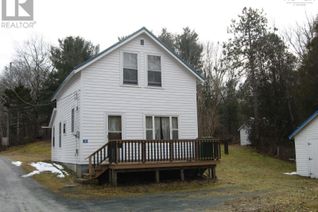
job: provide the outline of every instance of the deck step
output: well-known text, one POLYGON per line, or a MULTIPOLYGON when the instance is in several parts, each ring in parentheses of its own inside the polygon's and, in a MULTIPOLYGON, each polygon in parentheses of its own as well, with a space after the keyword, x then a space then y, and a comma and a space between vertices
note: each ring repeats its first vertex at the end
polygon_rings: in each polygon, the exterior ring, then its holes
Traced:
POLYGON ((94 171, 95 173, 91 176, 88 172, 84 173, 82 173, 82 178, 85 179, 92 180, 90 179, 95 179, 102 175, 102 174, 108 170, 108 166, 102 165, 98 166, 94 169, 94 171))
POLYGON ((91 175, 88 173, 83 173, 82 176, 87 177, 85 176, 89 177, 91 175))
POLYGON ((92 180, 88 178, 77 178, 76 181, 78 183, 84 183, 82 184, 90 182, 92 180))

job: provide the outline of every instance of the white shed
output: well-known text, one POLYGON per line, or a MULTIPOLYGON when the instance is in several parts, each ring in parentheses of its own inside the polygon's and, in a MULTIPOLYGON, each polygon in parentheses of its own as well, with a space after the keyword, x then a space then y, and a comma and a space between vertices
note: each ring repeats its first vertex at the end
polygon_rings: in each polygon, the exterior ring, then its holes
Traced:
POLYGON ((240 145, 242 146, 251 145, 251 143, 249 139, 249 132, 250 128, 245 124, 243 124, 238 130, 240 134, 240 145))
POLYGON ((289 139, 294 139, 295 145, 296 160, 296 164, 297 174, 302 176, 306 176, 314 178, 318 178, 318 118, 317 120, 318 115, 318 111, 313 114, 296 129, 289 137, 289 139))

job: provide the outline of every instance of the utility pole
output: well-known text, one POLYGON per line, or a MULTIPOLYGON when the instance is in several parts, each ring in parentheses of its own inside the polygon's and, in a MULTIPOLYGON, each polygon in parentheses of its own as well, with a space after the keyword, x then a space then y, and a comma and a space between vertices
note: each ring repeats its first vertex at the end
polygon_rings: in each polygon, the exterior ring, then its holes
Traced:
POLYGON ((17 111, 17 141, 21 140, 20 139, 20 127, 19 129, 20 121, 20 113, 21 112, 17 111))
POLYGON ((6 134, 7 140, 7 146, 9 146, 10 140, 10 135, 9 137, 10 128, 9 130, 10 126, 9 115, 9 111, 10 110, 6 109, 6 116, 7 120, 6 118, 7 124, 6 132, 7 130, 6 134))

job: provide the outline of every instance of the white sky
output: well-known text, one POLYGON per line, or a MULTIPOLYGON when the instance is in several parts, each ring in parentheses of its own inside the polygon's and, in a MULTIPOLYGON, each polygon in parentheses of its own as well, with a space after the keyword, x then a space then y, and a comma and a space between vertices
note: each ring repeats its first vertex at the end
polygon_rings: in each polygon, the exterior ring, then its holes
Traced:
POLYGON ((44 40, 52 44, 57 44, 57 39, 70 35, 81 36, 91 41, 95 44, 100 44, 101 51, 117 41, 118 36, 127 35, 135 31, 144 26, 155 33, 157 35, 164 26, 170 31, 176 33, 181 32, 183 27, 188 26, 199 34, 201 42, 210 41, 226 41, 228 36, 227 29, 231 20, 236 18, 241 12, 244 6, 258 8, 263 8, 269 20, 270 25, 274 25, 281 30, 294 26, 296 22, 301 23, 305 22, 306 16, 313 16, 318 14, 318 0, 296 0, 299 1, 308 1, 312 2, 301 7, 286 3, 293 0, 221 0, 217 1, 209 0, 161 0, 157 1, 151 0, 40 0, 34 0, 34 19, 36 23, 33 29, 10 29, 0 28, 0 72, 10 61, 14 52, 15 47, 32 36, 42 36, 44 40))

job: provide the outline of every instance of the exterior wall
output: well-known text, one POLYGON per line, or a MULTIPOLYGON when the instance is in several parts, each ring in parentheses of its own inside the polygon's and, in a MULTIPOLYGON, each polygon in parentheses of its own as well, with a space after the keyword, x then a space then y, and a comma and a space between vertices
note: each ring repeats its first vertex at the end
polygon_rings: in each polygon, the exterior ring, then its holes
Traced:
POLYGON ((309 124, 300 132, 295 137, 295 142, 296 162, 297 174, 301 175, 302 176, 309 176, 313 177, 318 178, 318 119, 316 118, 309 124), (308 159, 311 158, 311 160, 308 159), (309 174, 312 173, 312 175, 309 174))
POLYGON ((63 90, 61 94, 63 94, 57 98, 56 106, 57 112, 54 121, 53 125, 55 129, 55 146, 52 145, 52 161, 67 163, 71 163, 73 164, 77 163, 78 156, 76 155, 76 151, 79 147, 79 139, 75 135, 77 130, 79 132, 79 121, 80 113, 79 115, 80 107, 80 74, 77 74, 68 84, 63 90), (75 122, 74 133, 71 132, 71 111, 73 107, 75 110, 75 122), (59 147, 59 123, 62 122, 61 147, 59 147), (67 133, 63 134, 63 123, 66 123, 66 132, 67 133))
POLYGON ((172 115, 178 117, 179 127, 179 138, 197 138, 198 134, 197 123, 196 82, 196 78, 149 38, 146 36, 141 35, 108 55, 87 67, 81 73, 81 120, 85 120, 81 123, 80 164, 87 164, 86 157, 107 142, 107 123, 106 119, 108 115, 122 115, 122 135, 123 139, 145 139, 145 115, 159 115, 163 116, 172 115), (130 86, 122 84, 122 56, 123 52, 131 52, 138 53, 138 86, 130 86), (162 88, 147 87, 147 54, 157 55, 161 55, 162 73, 162 88), (144 39, 144 45, 140 45, 140 39, 144 39), (87 143, 83 143, 83 139, 87 139, 87 143))
POLYGON ((249 136, 248 131, 246 128, 242 128, 241 130, 240 128, 240 145, 244 146, 246 145, 250 145, 251 143, 248 137, 249 136))

